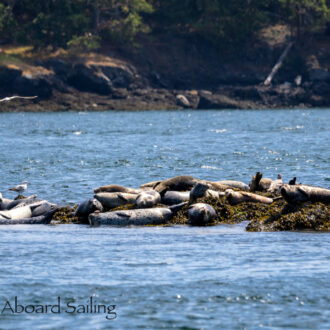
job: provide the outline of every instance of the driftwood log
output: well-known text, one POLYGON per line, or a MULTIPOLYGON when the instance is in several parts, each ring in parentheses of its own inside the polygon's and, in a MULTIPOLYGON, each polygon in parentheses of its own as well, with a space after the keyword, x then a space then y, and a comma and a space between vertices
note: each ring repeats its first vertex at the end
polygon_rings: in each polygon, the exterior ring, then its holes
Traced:
POLYGON ((281 189, 281 193, 284 199, 290 204, 297 204, 310 201, 311 202, 321 202, 326 204, 330 203, 330 190, 328 189, 303 185, 284 185, 281 189))
POLYGON ((268 76, 264 82, 264 85, 267 86, 271 84, 273 78, 276 74, 282 65, 290 50, 293 45, 293 42, 290 42, 285 49, 281 55, 279 59, 268 76))

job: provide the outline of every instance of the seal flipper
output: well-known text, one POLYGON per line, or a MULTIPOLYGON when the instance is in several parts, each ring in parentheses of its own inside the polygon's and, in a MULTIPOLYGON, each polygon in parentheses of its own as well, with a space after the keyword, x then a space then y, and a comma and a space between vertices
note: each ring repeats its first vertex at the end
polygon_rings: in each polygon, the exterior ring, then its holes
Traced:
POLYGON ((189 203, 187 202, 182 202, 184 203, 177 204, 169 207, 169 208, 173 215, 176 215, 177 213, 178 212, 185 206, 189 203))
POLYGON ((122 194, 118 194, 118 198, 127 203, 128 202, 127 198, 125 198, 122 194))

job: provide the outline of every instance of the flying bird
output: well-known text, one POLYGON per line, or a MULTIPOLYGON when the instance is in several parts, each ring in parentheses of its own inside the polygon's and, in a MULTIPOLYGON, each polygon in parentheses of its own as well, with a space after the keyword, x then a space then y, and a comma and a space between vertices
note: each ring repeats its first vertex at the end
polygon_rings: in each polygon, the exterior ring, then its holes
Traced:
POLYGON ((22 195, 23 192, 26 191, 28 182, 26 181, 23 182, 23 183, 14 187, 9 189, 10 191, 14 191, 18 193, 19 196, 22 195))
POLYGON ((6 102, 10 101, 14 99, 34 99, 38 97, 39 96, 22 96, 14 95, 16 96, 6 97, 2 99, 0 99, 0 102, 6 102))

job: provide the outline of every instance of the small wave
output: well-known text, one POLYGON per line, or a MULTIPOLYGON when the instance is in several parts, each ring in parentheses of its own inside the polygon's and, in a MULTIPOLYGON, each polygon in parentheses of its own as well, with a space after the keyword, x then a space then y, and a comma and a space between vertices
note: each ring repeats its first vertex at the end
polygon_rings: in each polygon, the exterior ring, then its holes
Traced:
POLYGON ((298 126, 292 126, 294 127, 289 126, 281 127, 282 130, 297 130, 302 129, 305 127, 301 125, 296 125, 298 126))
POLYGON ((218 134, 220 133, 224 133, 227 132, 227 129, 212 129, 208 131, 210 132, 214 132, 218 134))
POLYGON ((203 165, 200 167, 203 169, 205 169, 220 170, 222 169, 213 166, 203 165))
POLYGON ((75 135, 81 135, 83 133, 80 131, 76 131, 72 133, 75 135))

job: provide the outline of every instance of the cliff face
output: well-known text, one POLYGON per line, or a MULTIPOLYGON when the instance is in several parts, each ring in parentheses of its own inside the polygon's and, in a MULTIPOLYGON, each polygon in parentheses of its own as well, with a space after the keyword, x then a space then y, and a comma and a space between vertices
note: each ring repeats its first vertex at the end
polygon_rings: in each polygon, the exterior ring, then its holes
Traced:
POLYGON ((263 86, 263 82, 288 42, 284 39, 272 43, 264 39, 236 50, 217 49, 205 42, 180 38, 173 36, 164 36, 154 40, 140 41, 140 47, 131 51, 105 47, 98 53, 69 54, 65 53, 42 56, 33 55, 28 57, 21 56, 19 60, 0 60, 0 95, 5 96, 16 94, 21 95, 37 95, 38 97, 33 103, 19 100, 1 105, 0 111, 31 110, 39 111, 58 110, 157 109, 195 108, 206 109, 241 108, 310 107, 330 107, 330 38, 323 35, 308 41, 304 45, 294 46, 289 55, 270 86, 263 86))

